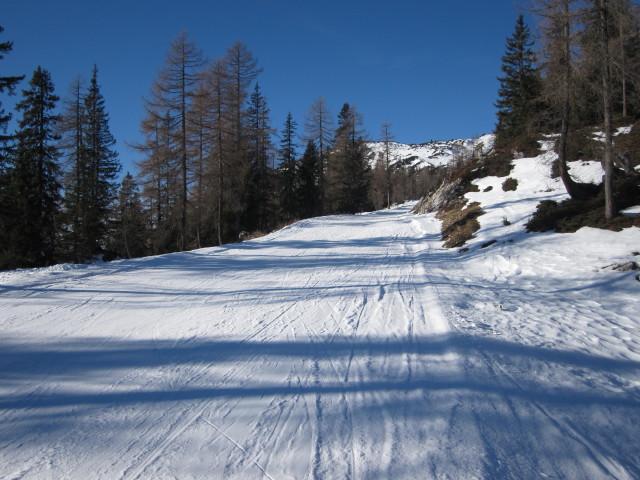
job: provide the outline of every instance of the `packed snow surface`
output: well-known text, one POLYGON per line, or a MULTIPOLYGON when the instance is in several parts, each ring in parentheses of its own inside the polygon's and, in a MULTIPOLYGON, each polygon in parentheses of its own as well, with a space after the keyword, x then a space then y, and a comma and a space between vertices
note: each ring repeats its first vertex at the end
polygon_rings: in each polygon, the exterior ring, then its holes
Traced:
POLYGON ((575 234, 524 234, 521 226, 540 198, 563 198, 542 157, 516 160, 517 191, 503 192, 498 177, 478 181, 491 191, 468 194, 483 204, 482 228, 465 253, 443 249, 436 217, 410 215, 410 205, 364 215, 325 217, 302 221, 264 238, 229 246, 100 265, 59 267, 0 273, 0 477, 10 479, 163 479, 168 478, 311 479, 466 478, 640 479, 640 285, 635 272, 619 272, 603 267, 639 258, 640 230, 634 227, 618 233, 584 228, 575 234), (481 249, 488 238, 499 242, 481 249))

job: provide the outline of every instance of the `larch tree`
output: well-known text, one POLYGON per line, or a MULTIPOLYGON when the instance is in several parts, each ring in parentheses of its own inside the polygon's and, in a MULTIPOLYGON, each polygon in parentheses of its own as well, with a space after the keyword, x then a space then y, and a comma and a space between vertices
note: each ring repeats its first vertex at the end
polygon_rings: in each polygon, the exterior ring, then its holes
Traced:
POLYGON ((247 199, 246 195, 250 169, 249 160, 247 153, 246 110, 245 105, 249 95, 249 88, 258 75, 262 71, 258 66, 258 62, 246 45, 241 42, 235 42, 227 51, 222 60, 225 70, 225 77, 226 91, 225 98, 228 126, 229 142, 225 154, 227 165, 234 174, 225 177, 226 182, 225 189, 228 200, 226 204, 226 209, 233 217, 233 223, 231 227, 236 236, 242 229, 242 220, 246 207, 247 199))
POLYGON ((209 145, 209 174, 211 190, 215 193, 215 216, 214 221, 218 245, 222 245, 226 237, 226 228, 225 224, 227 196, 225 191, 227 183, 226 178, 230 166, 229 157, 231 138, 231 126, 228 97, 230 90, 230 84, 226 66, 224 60, 216 60, 204 70, 201 79, 205 96, 199 98, 204 104, 204 109, 208 112, 205 121, 207 128, 207 141, 209 145))
POLYGON ((210 115, 208 109, 207 92, 204 86, 204 82, 201 77, 194 95, 194 101, 190 104, 191 111, 189 115, 191 120, 188 125, 188 132, 191 148, 189 155, 191 159, 191 181, 192 185, 190 199, 190 227, 195 230, 195 247, 202 248, 207 229, 205 220, 207 216, 210 188, 208 180, 208 168, 211 145, 210 138, 210 115))
POLYGON ((141 129, 144 137, 144 141, 133 146, 146 156, 138 164, 139 170, 138 179, 143 189, 143 196, 146 203, 145 208, 149 217, 150 241, 152 254, 158 254, 173 251, 179 248, 180 228, 179 212, 175 212, 180 203, 179 193, 176 187, 176 180, 179 170, 179 164, 173 147, 172 140, 175 136, 171 131, 173 127, 169 113, 163 114, 152 105, 146 104, 147 116, 142 120, 141 129))
POLYGON ((23 98, 15 107, 23 115, 18 124, 16 153, 10 170, 11 192, 15 199, 15 210, 12 212, 16 219, 11 233, 11 241, 18 265, 31 267, 51 264, 55 261, 57 224, 60 201, 60 177, 59 154, 56 144, 59 138, 55 131, 58 118, 55 112, 56 104, 59 99, 54 93, 54 86, 48 71, 38 66, 29 83, 29 88, 22 92, 23 98))
POLYGON ((381 132, 383 145, 383 163, 385 170, 385 186, 386 208, 390 208, 391 204, 392 190, 391 173, 391 143, 394 139, 394 136, 391 130, 391 124, 387 122, 383 123, 381 132))
POLYGON ((639 79, 633 77, 637 70, 633 68, 633 64, 638 62, 640 43, 639 7, 628 0, 615 0, 612 6, 617 25, 617 35, 613 40, 611 53, 615 76, 619 85, 620 93, 621 115, 627 118, 630 114, 630 95, 639 79))
POLYGON ((320 202, 318 214, 323 214, 325 207, 326 199, 325 195, 326 185, 327 159, 331 149, 335 128, 331 113, 328 108, 324 97, 319 97, 311 106, 306 116, 304 140, 314 142, 318 151, 319 167, 320 174, 319 181, 320 202))
POLYGON ((161 71, 153 87, 150 103, 153 108, 147 108, 148 112, 156 112, 168 118, 170 125, 169 133, 171 146, 179 163, 179 250, 185 249, 188 243, 187 232, 187 213, 190 152, 190 139, 188 133, 190 106, 194 96, 200 73, 204 60, 202 53, 183 31, 172 43, 167 53, 165 65, 161 71))
POLYGON ((610 44, 613 37, 610 23, 612 15, 612 0, 595 0, 595 7, 597 11, 596 21, 599 32, 599 47, 597 51, 601 60, 602 97, 603 109, 604 149, 603 163, 604 175, 603 179, 605 195, 605 218, 610 221, 616 214, 615 201, 613 188, 613 110, 612 87, 612 57, 610 51, 610 44))
POLYGON ((575 92, 577 88, 575 75, 576 35, 581 15, 575 0, 538 0, 534 11, 541 18, 541 27, 542 51, 544 79, 543 96, 553 119, 548 120, 553 125, 557 124, 560 133, 557 142, 556 149, 558 156, 559 173, 568 194, 575 199, 586 199, 593 195, 592 189, 587 185, 577 182, 571 177, 568 166, 569 152, 569 141, 572 129, 572 111, 576 101, 575 92))
POLYGON ((76 261, 80 261, 81 236, 83 231, 82 224, 84 209, 84 183, 86 179, 86 160, 84 144, 85 113, 83 98, 83 86, 79 76, 71 83, 69 95, 64 101, 64 111, 60 118, 59 126, 61 139, 58 146, 65 161, 64 196, 63 200, 64 212, 62 226, 62 230, 65 246, 66 256, 76 261))
POLYGON ((121 256, 125 258, 132 258, 145 255, 148 251, 147 241, 148 237, 147 224, 143 206, 138 189, 137 183, 131 174, 128 171, 123 180, 119 191, 117 204, 115 233, 111 247, 116 252, 121 256))

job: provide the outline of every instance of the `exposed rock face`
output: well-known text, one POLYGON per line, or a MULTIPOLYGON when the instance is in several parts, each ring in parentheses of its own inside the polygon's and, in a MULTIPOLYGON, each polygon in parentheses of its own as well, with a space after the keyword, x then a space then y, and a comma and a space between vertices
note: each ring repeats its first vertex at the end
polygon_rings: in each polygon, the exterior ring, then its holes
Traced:
POLYGON ((624 272, 639 270, 640 266, 635 262, 631 261, 627 262, 625 262, 604 267, 604 269, 606 269, 624 272))
POLYGON ((412 210, 413 213, 418 214, 424 214, 429 213, 443 209, 463 194, 464 190, 461 180, 459 179, 452 182, 445 182, 432 194, 421 199, 412 210))

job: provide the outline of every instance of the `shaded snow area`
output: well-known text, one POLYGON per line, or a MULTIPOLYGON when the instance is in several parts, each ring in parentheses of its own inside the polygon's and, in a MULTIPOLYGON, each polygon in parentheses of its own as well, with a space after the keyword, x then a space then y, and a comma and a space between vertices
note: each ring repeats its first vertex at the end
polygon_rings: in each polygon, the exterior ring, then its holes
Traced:
MULTIPOLYGON (((481 153, 487 153, 493 146, 495 137, 491 133, 472 139, 457 139, 445 141, 433 141, 421 144, 405 144, 394 142, 389 142, 390 161, 392 165, 402 165, 417 168, 423 168, 429 165, 437 167, 448 165, 453 159, 456 154, 463 151, 481 153)), ((371 163, 373 167, 379 158, 384 158, 386 146, 384 142, 369 142, 368 145, 371 151, 371 163)))
POLYGON ((640 249, 640 229, 632 228, 616 233, 584 228, 575 234, 524 234, 522 225, 540 198, 563 199, 560 188, 548 175, 547 157, 516 160, 517 191, 503 192, 498 178, 478 180, 480 187, 494 185, 489 192, 468 194, 489 212, 479 218, 482 227, 466 253, 443 249, 436 217, 410 215, 410 205, 364 215, 326 217, 303 221, 261 239, 230 246, 100 265, 17 271, 0 274, 0 477, 10 479, 209 479, 414 479, 418 478, 489 479, 631 479, 640 477, 640 287, 636 272, 620 272, 602 267, 639 258, 630 254, 640 249), (480 248, 487 240, 499 240, 488 248, 480 248))

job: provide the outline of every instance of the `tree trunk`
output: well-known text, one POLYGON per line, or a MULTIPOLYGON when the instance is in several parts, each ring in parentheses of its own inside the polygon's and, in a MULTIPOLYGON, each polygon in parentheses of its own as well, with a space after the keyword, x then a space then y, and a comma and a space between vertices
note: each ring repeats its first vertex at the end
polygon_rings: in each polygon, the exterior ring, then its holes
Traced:
POLYGON ((607 25, 609 10, 608 0, 597 0, 597 6, 599 11, 600 37, 602 52, 602 91, 604 114, 604 157, 603 161, 604 175, 603 180, 605 191, 605 217, 608 221, 615 217, 616 213, 613 191, 613 152, 612 129, 612 109, 611 62, 609 48, 609 37, 607 25))
POLYGON ((558 158, 560 174, 561 179, 569 196, 573 199, 583 200, 590 197, 589 192, 577 182, 572 179, 569 171, 567 162, 568 154, 568 141, 570 130, 571 101, 570 97, 572 73, 571 54, 571 40, 569 2, 565 0, 564 5, 563 31, 562 35, 563 47, 563 68, 562 83, 561 87, 562 91, 562 110, 561 129, 558 144, 558 158))

